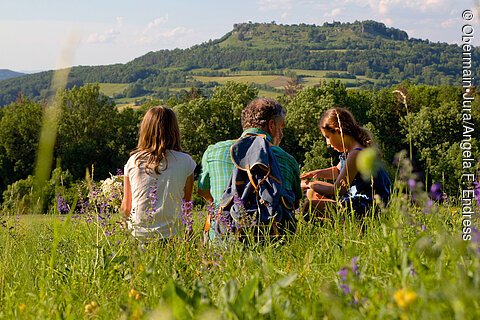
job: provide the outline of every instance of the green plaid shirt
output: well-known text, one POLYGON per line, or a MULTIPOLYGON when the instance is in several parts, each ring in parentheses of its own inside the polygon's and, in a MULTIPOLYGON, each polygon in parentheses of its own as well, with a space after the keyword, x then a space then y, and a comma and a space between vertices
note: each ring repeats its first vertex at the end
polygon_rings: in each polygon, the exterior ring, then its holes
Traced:
MULTIPOLYGON (((206 150, 202 158, 202 168, 198 183, 198 188, 202 190, 209 190, 213 198, 216 205, 218 206, 222 195, 234 168, 234 165, 231 160, 230 151, 230 147, 238 140, 225 140, 209 146, 206 150)), ((300 185, 300 172, 298 163, 293 157, 278 146, 272 146, 272 151, 278 161, 283 178, 283 182, 285 189, 294 192, 296 199, 302 198, 302 191, 300 185)), ((255 128, 244 130, 242 137, 248 133, 265 134, 267 141, 272 142, 271 136, 263 130, 255 128)))

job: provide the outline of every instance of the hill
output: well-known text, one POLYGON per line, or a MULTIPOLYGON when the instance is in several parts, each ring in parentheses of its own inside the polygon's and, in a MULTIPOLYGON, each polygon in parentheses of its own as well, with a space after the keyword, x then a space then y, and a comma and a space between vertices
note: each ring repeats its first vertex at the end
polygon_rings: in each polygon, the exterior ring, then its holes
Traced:
MULTIPOLYGON (((386 26, 382 23, 368 20, 349 23, 326 23, 321 26, 303 24, 287 25, 272 23, 245 23, 235 24, 232 30, 219 39, 206 42, 186 49, 162 50, 148 53, 127 63, 103 66, 81 66, 72 68, 68 86, 95 82, 109 84, 127 84, 126 88, 112 94, 114 98, 131 99, 146 96, 165 98, 175 94, 180 90, 195 87, 205 90, 222 82, 224 78, 254 71, 261 75, 271 74, 288 77, 305 84, 319 83, 317 78, 309 79, 312 71, 328 71, 329 77, 343 79, 351 79, 350 86, 387 86, 407 80, 414 83, 455 85, 461 83, 461 48, 456 45, 412 38, 404 31, 386 26)), ((11 79, 0 81, 0 106, 13 102, 21 91, 27 97, 39 98, 46 93, 52 75, 51 71, 26 76, 21 79, 11 79)), ((472 55, 472 72, 480 73, 480 54, 478 48, 474 48, 472 55)), ((272 86, 280 81, 255 82, 261 89, 273 92, 279 89, 272 86)))
POLYGON ((3 80, 4 80, 17 77, 24 75, 24 73, 16 72, 11 70, 5 69, 0 69, 0 81, 3 80))

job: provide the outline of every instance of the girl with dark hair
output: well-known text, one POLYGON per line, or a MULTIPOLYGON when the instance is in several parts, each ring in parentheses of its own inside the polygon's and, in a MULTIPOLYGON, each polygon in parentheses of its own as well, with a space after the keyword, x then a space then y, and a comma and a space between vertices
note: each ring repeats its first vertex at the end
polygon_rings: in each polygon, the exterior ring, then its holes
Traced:
POLYGON ((191 202, 194 180, 193 175, 196 164, 190 156, 182 151, 180 143, 180 133, 175 113, 169 108, 161 106, 156 106, 147 111, 141 123, 137 147, 132 151, 124 169, 124 195, 121 208, 124 216, 128 218, 128 224, 134 236, 140 239, 151 236, 158 236, 162 238, 167 238, 178 233, 182 219, 182 201, 191 202))
POLYGON ((338 203, 354 209, 358 214, 364 214, 371 206, 376 195, 378 195, 385 205, 389 199, 391 183, 383 167, 375 168, 375 177, 368 177, 365 181, 357 168, 357 158, 362 150, 373 147, 371 134, 357 123, 353 115, 345 108, 338 107, 327 110, 323 115, 319 123, 320 130, 325 139, 326 143, 341 154, 339 163, 333 167, 311 171, 301 175, 302 183, 302 189, 306 191, 307 201, 304 207, 304 213, 310 210, 322 212, 328 203, 334 204, 338 203), (325 179, 335 181, 332 183, 318 180, 325 179))

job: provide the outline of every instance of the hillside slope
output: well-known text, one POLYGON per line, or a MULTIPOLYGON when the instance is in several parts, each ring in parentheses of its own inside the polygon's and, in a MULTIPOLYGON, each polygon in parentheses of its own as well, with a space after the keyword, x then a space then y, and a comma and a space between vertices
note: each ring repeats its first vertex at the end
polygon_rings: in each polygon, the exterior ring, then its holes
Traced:
MULTIPOLYGON (((362 77, 376 81, 366 85, 388 86, 408 79, 412 82, 436 85, 441 84, 460 84, 461 66, 461 48, 457 45, 410 38, 405 31, 388 27, 381 23, 369 20, 350 23, 326 23, 321 26, 303 24, 295 25, 284 25, 273 23, 245 23, 235 24, 232 30, 219 39, 200 44, 187 49, 162 50, 148 53, 127 63, 103 66, 81 66, 72 68, 68 87, 93 82, 130 84, 123 95, 127 97, 136 97, 149 94, 158 97, 165 97, 171 89, 212 85, 193 79, 198 70, 217 76, 242 70, 280 73, 290 69, 303 70, 332 70, 342 72, 354 77, 362 77)), ((31 98, 40 99, 48 87, 53 72, 44 72, 25 76, 20 79, 11 79, 0 81, 0 106, 14 101, 20 92, 31 98)), ((472 73, 480 73, 480 52, 476 47, 472 53, 472 73)))

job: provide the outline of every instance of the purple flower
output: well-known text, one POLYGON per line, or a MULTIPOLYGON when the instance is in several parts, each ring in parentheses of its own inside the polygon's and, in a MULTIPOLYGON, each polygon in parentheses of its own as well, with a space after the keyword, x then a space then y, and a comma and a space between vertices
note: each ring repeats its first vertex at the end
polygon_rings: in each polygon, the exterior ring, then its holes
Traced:
POLYGON ((124 174, 122 169, 121 168, 117 168, 116 173, 117 176, 123 176, 124 174))
POLYGON ((358 277, 359 275, 360 274, 358 268, 359 270, 358 264, 357 266, 358 257, 353 257, 351 261, 352 272, 353 271, 358 277))
POLYGON ((410 266, 410 275, 412 276, 416 276, 416 273, 414 268, 412 267, 414 266, 410 266))
POLYGON ((147 195, 147 199, 149 200, 149 204, 150 206, 146 210, 147 221, 153 221, 154 219, 154 215, 156 210, 157 198, 157 189, 155 185, 152 185, 149 190, 149 191, 147 195))
POLYGON ((63 197, 59 195, 56 196, 57 205, 57 209, 60 214, 68 214, 70 211, 70 207, 63 197))
POLYGON ((345 295, 347 295, 351 293, 351 291, 349 287, 347 285, 343 284, 341 285, 340 286, 340 287, 345 295))
POLYGON ((411 178, 409 178, 407 183, 410 190, 410 191, 414 191, 416 186, 416 182, 415 179, 411 178))
POLYGON ((480 182, 475 181, 473 184, 474 184, 474 191, 477 204, 478 207, 480 207, 480 182))
POLYGON ((440 202, 446 199, 446 195, 443 191, 442 184, 438 182, 436 182, 431 186, 430 191, 430 196, 434 201, 438 201, 440 202))
POLYGON ((472 227, 472 242, 476 244, 480 245, 480 232, 476 227, 472 227))
POLYGON ((192 201, 188 201, 182 200, 182 222, 186 227, 187 231, 191 231, 193 227, 193 223, 194 223, 192 210, 193 206, 193 202, 192 201))
POLYGON ((339 274, 341 278, 341 281, 344 282, 346 281, 346 279, 348 272, 348 268, 344 267, 342 268, 341 268, 339 272, 336 274, 339 274))

